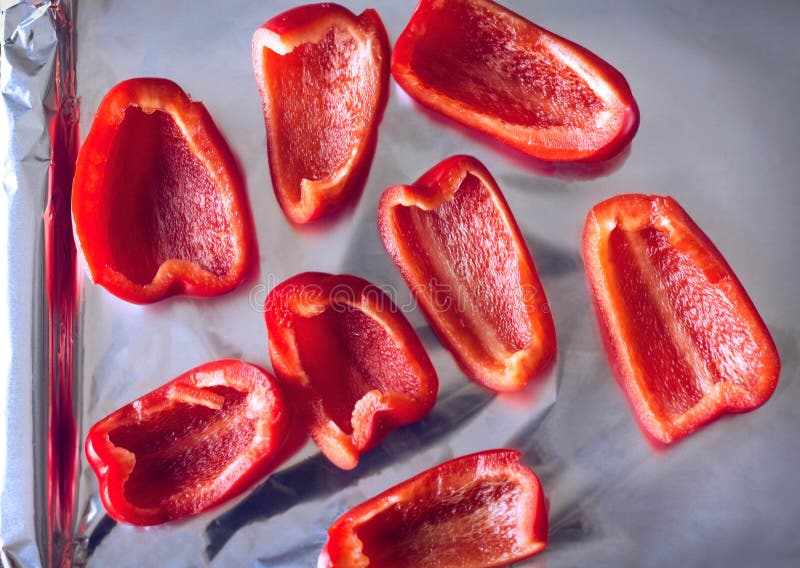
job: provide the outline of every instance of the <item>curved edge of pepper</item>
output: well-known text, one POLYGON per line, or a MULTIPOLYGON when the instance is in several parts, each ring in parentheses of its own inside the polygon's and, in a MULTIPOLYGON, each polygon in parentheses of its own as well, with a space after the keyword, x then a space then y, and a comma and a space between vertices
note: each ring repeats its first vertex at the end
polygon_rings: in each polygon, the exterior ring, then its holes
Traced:
MULTIPOLYGON (((218 506, 240 495, 269 473, 286 458, 285 448, 292 418, 283 394, 275 378, 263 368, 238 359, 223 359, 205 363, 183 373, 174 379, 121 407, 93 425, 87 434, 84 450, 88 461, 98 480, 100 498, 107 513, 116 521, 136 526, 152 526, 196 515, 218 506), (269 439, 261 442, 271 444, 262 455, 256 456, 248 465, 247 469, 234 478, 228 487, 217 493, 205 505, 193 510, 167 510, 156 508, 141 508, 129 502, 125 494, 125 485, 135 466, 135 456, 125 449, 114 445, 109 438, 110 429, 117 426, 119 420, 136 422, 137 418, 124 416, 130 412, 140 413, 143 399, 165 397, 174 386, 193 381, 196 376, 204 373, 227 372, 233 369, 250 371, 265 379, 265 388, 275 400, 269 414, 259 420, 271 419, 268 425, 270 432, 269 439)), ((226 380, 225 385, 244 393, 226 380)))
POLYGON ((631 143, 638 130, 640 122, 640 112, 629 85, 623 74, 609 63, 588 49, 542 27, 519 14, 490 0, 483 0, 485 4, 490 4, 530 25, 544 35, 567 48, 602 74, 605 82, 620 104, 621 122, 616 132, 600 147, 590 150, 554 150, 530 143, 530 132, 538 132, 537 128, 514 125, 492 115, 477 112, 472 108, 468 108, 459 100, 427 87, 418 80, 412 66, 412 58, 417 31, 418 21, 427 16, 436 0, 420 0, 408 23, 396 41, 392 54, 391 73, 400 87, 418 103, 462 125, 482 133, 532 158, 547 163, 576 163, 593 164, 606 162, 621 154, 631 143), (465 114, 474 118, 469 121, 464 120, 465 114))
POLYGON ((355 506, 334 521, 328 529, 328 538, 318 558, 318 568, 332 568, 343 565, 368 565, 369 560, 363 553, 363 543, 355 533, 356 527, 371 520, 374 516, 403 501, 404 497, 412 501, 415 486, 431 483, 439 484, 454 471, 473 468, 482 473, 507 472, 514 475, 520 483, 524 485, 526 502, 524 507, 518 504, 517 527, 522 529, 516 539, 525 541, 529 549, 521 555, 497 560, 503 565, 525 559, 539 553, 547 547, 549 536, 548 504, 541 481, 532 469, 520 463, 521 452, 509 449, 491 449, 477 452, 449 460, 426 470, 393 486, 379 494, 355 506))
POLYGON ((382 290, 365 279, 349 275, 334 275, 316 272, 306 272, 291 277, 274 288, 267 297, 264 308, 270 358, 277 377, 281 382, 301 415, 312 438, 325 456, 338 467, 348 470, 355 468, 361 454, 375 447, 395 428, 418 421, 431 412, 438 394, 439 384, 437 375, 428 355, 410 323, 382 290), (338 301, 345 301, 369 317, 387 331, 393 340, 409 353, 408 362, 415 366, 418 383, 416 393, 370 390, 357 401, 351 414, 351 419, 359 418, 350 435, 341 430, 326 413, 324 401, 317 396, 303 367, 292 326, 294 317, 320 315, 329 304, 338 301), (337 291, 343 292, 346 297, 336 298, 337 291))
POLYGON ((252 42, 252 63, 263 110, 267 141, 267 151, 271 181, 276 198, 284 214, 293 226, 299 227, 323 218, 332 218, 355 204, 363 191, 374 157, 378 140, 378 130, 388 104, 391 48, 387 31, 377 11, 369 8, 357 16, 345 7, 332 3, 297 6, 272 18, 255 31, 252 42), (345 21, 347 28, 356 27, 373 38, 372 56, 378 60, 378 88, 375 114, 365 128, 366 135, 360 141, 357 150, 344 166, 330 174, 324 187, 319 184, 307 201, 302 197, 303 187, 297 189, 301 199, 292 199, 281 175, 271 117, 271 95, 266 86, 263 50, 268 49, 280 55, 287 53, 302 43, 319 39, 334 23, 345 21))
POLYGON ((112 87, 102 99, 91 127, 79 151, 73 183, 71 210, 75 243, 94 283, 100 285, 119 298, 136 304, 149 304, 173 295, 184 294, 199 297, 208 297, 224 294, 236 288, 254 267, 258 256, 254 224, 243 174, 233 152, 205 106, 200 101, 193 101, 177 83, 165 78, 141 77, 124 80, 112 87), (151 282, 145 285, 137 284, 110 266, 108 255, 96 252, 97 243, 105 240, 92 225, 98 217, 100 187, 103 179, 108 147, 114 139, 116 131, 130 106, 166 112, 180 125, 186 116, 199 127, 187 142, 202 146, 207 158, 202 160, 206 167, 209 158, 217 157, 215 169, 205 168, 219 181, 223 182, 223 191, 227 194, 234 249, 238 254, 228 273, 221 278, 203 269, 193 261, 168 259, 159 266, 151 282))
POLYGON ((389 187, 379 200, 377 220, 378 230, 385 249, 406 282, 436 334, 467 376, 485 388, 498 392, 512 392, 524 388, 532 378, 545 372, 555 360, 557 352, 557 334, 547 298, 529 249, 510 208, 494 178, 485 166, 476 158, 466 155, 455 155, 443 160, 424 173, 414 184, 389 187), (414 265, 411 256, 402 250, 401 240, 397 235, 394 209, 399 206, 416 207, 425 210, 433 209, 454 194, 467 174, 475 175, 488 190, 504 220, 516 249, 521 274, 523 297, 532 334, 531 344, 527 349, 516 351, 514 362, 496 359, 490 362, 480 362, 461 349, 458 338, 449 333, 442 322, 439 310, 434 309, 429 298, 420 291, 427 290, 427 280, 414 265), (526 293, 528 285, 533 292, 526 293))
POLYGON ((725 414, 753 411, 768 401, 777 387, 781 366, 779 353, 767 326, 735 273, 717 247, 675 199, 669 196, 634 194, 621 194, 594 205, 587 216, 582 237, 582 251, 587 279, 605 350, 612 372, 633 410, 634 417, 649 441, 657 446, 665 446, 678 441, 725 414), (766 365, 754 393, 724 382, 713 392, 706 394, 703 399, 680 416, 688 418, 681 423, 660 418, 649 405, 630 365, 623 339, 613 319, 612 307, 607 300, 608 292, 598 246, 605 232, 599 226, 606 210, 618 210, 614 217, 616 225, 621 219, 620 210, 637 216, 639 207, 648 210, 650 220, 662 215, 669 215, 672 222, 682 225, 695 238, 705 254, 718 264, 718 275, 724 276, 731 291, 727 295, 735 295, 746 309, 752 330, 757 330, 761 340, 759 344, 763 351, 762 358, 766 365), (727 396, 734 390, 738 397, 727 396))

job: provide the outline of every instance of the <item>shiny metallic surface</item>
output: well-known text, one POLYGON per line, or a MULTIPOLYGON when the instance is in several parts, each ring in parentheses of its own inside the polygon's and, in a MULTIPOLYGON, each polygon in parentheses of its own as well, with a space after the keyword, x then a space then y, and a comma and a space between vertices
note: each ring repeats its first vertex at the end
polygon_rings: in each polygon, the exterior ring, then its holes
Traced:
POLYGON ((48 128, 56 104, 53 86, 59 52, 65 38, 59 31, 59 10, 48 3, 22 2, 5 8, 0 16, 3 43, 0 49, 0 127, 2 134, 0 153, 3 192, 0 196, 0 326, 0 413, 0 492, 0 560, 3 566, 39 566, 50 556, 50 536, 54 534, 48 513, 48 447, 51 403, 49 392, 48 304, 45 289, 44 212, 47 204, 50 163, 52 146, 48 128))
MULTIPOLYGON (((250 39, 257 26, 294 3, 238 0, 223 3, 178 1, 170 2, 82 1, 77 22, 77 83, 82 111, 81 132, 87 132, 102 95, 117 82, 133 76, 168 76, 208 107, 244 169, 258 234, 260 267, 237 291, 214 299, 173 298, 150 306, 129 305, 83 279, 77 330, 75 406, 80 445, 89 426, 113 410, 197 364, 220 357, 240 357, 270 369, 261 306, 270 288, 304 269, 355 274, 392 289, 430 353, 441 380, 440 399, 429 418, 395 432, 352 471, 337 470, 310 443, 266 481, 227 506, 178 523, 143 530, 117 524, 105 514, 97 496, 97 483, 82 454, 74 508, 75 566, 314 566, 330 523, 353 505, 447 458, 486 448, 516 446, 540 477, 550 501, 550 547, 521 566, 795 566, 800 558, 799 445, 795 437, 800 419, 800 297, 797 293, 800 202, 800 116, 795 109, 800 98, 800 4, 793 2, 638 2, 633 0, 538 2, 505 0, 505 4, 539 24, 594 51, 625 74, 641 109, 641 127, 627 155, 605 168, 554 168, 532 161, 420 109, 393 83, 371 173, 358 207, 340 219, 298 232, 282 216, 270 186, 261 109, 250 63, 250 39), (672 194, 712 239, 735 270, 774 335, 784 366, 774 397, 755 412, 723 418, 666 450, 654 450, 645 440, 606 362, 580 258, 580 231, 590 206, 612 195, 631 192, 672 194), (525 235, 546 290, 558 330, 559 354, 555 368, 517 394, 496 396, 469 382, 436 340, 381 245, 375 223, 376 203, 386 186, 410 182, 442 158, 457 153, 476 155, 496 177, 525 235)), ((57 36, 49 8, 23 2, 3 13, 2 126, 11 132, 9 145, 1 147, 3 194, 0 198, 1 301, 11 323, 0 328, 0 402, 4 413, 0 437, 2 565, 38 566, 47 558, 47 417, 49 410, 42 228, 50 154, 44 101, 48 100, 57 36)), ((414 2, 346 1, 354 12, 377 7, 394 41, 413 12, 414 2)))
POLYGON ((47 428, 46 539, 47 563, 52 566, 61 565, 73 557, 73 525, 79 456, 80 400, 80 374, 74 367, 73 351, 79 342, 76 326, 79 280, 77 268, 77 253, 73 238, 71 207, 71 192, 79 143, 79 109, 76 98, 73 21, 76 7, 74 0, 58 0, 50 2, 50 16, 54 22, 58 40, 51 91, 46 105, 50 138, 50 165, 47 204, 44 211, 44 253, 47 326, 47 376, 48 404, 45 412, 47 428))

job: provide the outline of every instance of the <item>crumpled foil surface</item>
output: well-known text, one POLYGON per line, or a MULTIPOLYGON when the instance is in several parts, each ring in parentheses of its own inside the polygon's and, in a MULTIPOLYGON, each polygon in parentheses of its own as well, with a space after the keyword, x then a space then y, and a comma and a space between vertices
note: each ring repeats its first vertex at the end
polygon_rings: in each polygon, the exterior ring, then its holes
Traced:
MULTIPOLYGON (((38 566, 61 561, 77 566, 314 566, 329 524, 350 507, 423 470, 455 456, 495 447, 518 447, 540 477, 549 499, 550 545, 546 551, 518 566, 796 566, 800 560, 800 472, 798 356, 800 342, 799 115, 800 85, 800 5, 795 2, 639 2, 634 0, 535 2, 504 0, 505 4, 539 24, 593 50, 624 73, 641 108, 641 126, 628 154, 606 169, 545 167, 420 109, 393 83, 370 176, 358 207, 338 220, 303 232, 291 228, 279 210, 269 179, 262 114, 250 63, 251 34, 262 23, 295 3, 263 0, 143 2, 81 0, 74 23, 81 133, 87 132, 102 95, 118 81, 135 76, 167 76, 207 106, 243 166, 258 231, 260 269, 235 292, 213 299, 174 298, 149 306, 128 305, 82 277, 73 356, 75 426, 81 447, 89 426, 113 410, 196 365, 216 358, 237 357, 270 368, 261 306, 268 291, 285 278, 305 270, 355 274, 392 289, 430 353, 442 383, 438 403, 429 418, 395 432, 352 471, 340 471, 321 456, 311 442, 269 478, 229 505, 184 521, 146 530, 117 524, 105 514, 97 495, 97 484, 80 447, 71 511, 48 508, 47 496, 53 494, 48 433, 52 436, 52 377, 44 273, 43 221, 52 153, 47 124, 53 105, 54 64, 61 36, 53 5, 21 2, 3 11, 3 49, 0 63, 2 191, 0 195, 0 461, 0 558, 3 566, 38 566), (767 322, 782 356, 783 372, 771 401, 752 413, 723 418, 663 452, 652 448, 643 436, 607 364, 584 276, 578 239, 590 206, 612 195, 631 192, 673 194, 723 252, 767 322), (496 396, 467 381, 434 336, 381 245, 375 223, 376 203, 385 187, 410 182, 442 158, 460 152, 482 160, 496 178, 521 226, 543 281, 558 330, 559 354, 554 369, 517 394, 496 396), (54 530, 67 521, 65 554, 53 554, 54 530)), ((347 0, 351 11, 377 7, 394 42, 410 17, 415 2, 347 0)))

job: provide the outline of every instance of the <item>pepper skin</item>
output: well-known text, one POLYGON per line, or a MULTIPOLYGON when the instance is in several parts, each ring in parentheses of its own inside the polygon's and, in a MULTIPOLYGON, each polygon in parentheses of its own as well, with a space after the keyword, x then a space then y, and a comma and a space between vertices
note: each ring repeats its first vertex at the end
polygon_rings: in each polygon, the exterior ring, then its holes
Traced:
POLYGON ((353 508, 333 523, 328 531, 328 540, 319 558, 318 568, 363 568, 367 567, 394 568, 433 566, 440 568, 478 568, 504 566, 531 556, 547 548, 548 522, 546 500, 540 483, 533 471, 519 463, 521 452, 501 449, 485 451, 454 459, 430 469, 353 508))
POLYGON ((780 358, 767 328, 733 271, 713 244, 673 198, 632 194, 616 196, 593 207, 584 228, 583 251, 586 271, 610 361, 642 427, 654 439, 665 444, 683 437, 725 413, 750 411, 764 403, 775 389, 780 371, 780 358))
POLYGON ((609 159, 626 147, 635 134, 639 123, 639 111, 628 85, 621 73, 591 52, 530 22, 519 15, 489 0, 421 0, 409 23, 396 43, 392 59, 392 74, 401 87, 418 102, 468 127, 473 128, 535 158, 546 161, 595 162, 609 159))
POLYGON ((75 236, 94 282, 121 298, 134 303, 151 303, 173 294, 211 296, 230 291, 242 281, 256 253, 251 219, 244 183, 232 153, 203 104, 191 101, 178 85, 166 79, 142 78, 125 80, 111 89, 100 104, 90 131, 80 151, 73 186, 72 209, 75 236))
POLYGON ((267 297, 265 311, 270 355, 275 372, 302 416, 310 435, 325 455, 341 469, 352 469, 357 465, 360 454, 373 448, 396 427, 418 421, 429 413, 435 402, 438 391, 438 379, 428 356, 410 324, 385 293, 365 280, 349 275, 333 275, 309 272, 297 275, 278 285, 267 297))
POLYGON ((244 491, 268 473, 284 444, 287 432, 288 416, 283 396, 272 377, 262 369, 238 360, 219 360, 199 366, 109 415, 91 428, 86 439, 86 456, 99 481, 101 499, 109 515, 118 521, 136 525, 154 525, 192 515, 223 503, 244 491))
POLYGON ((546 297, 525 241, 508 206, 492 176, 477 159, 467 156, 453 156, 436 165, 411 186, 396 186, 385 190, 378 208, 378 226, 385 248, 402 274, 439 337, 468 376, 484 386, 497 391, 512 391, 520 389, 552 360, 556 351, 556 334, 546 297))
POLYGON ((255 32, 252 47, 253 67, 264 110, 271 179, 277 199, 288 219, 295 224, 304 224, 353 203, 362 189, 372 161, 377 140, 377 130, 388 100, 390 49, 387 33, 376 11, 368 9, 358 16, 337 4, 323 3, 294 8, 271 19, 255 32))

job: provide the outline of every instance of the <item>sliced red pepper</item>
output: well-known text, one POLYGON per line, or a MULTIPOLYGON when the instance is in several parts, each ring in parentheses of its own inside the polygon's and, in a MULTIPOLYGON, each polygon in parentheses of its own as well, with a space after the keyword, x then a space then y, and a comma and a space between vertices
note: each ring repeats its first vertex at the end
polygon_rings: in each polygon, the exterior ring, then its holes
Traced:
POLYGON ((270 354, 274 370, 305 420, 307 430, 320 449, 334 464, 343 469, 352 469, 357 465, 360 454, 373 448, 396 427, 418 421, 429 413, 435 402, 438 391, 438 379, 428 356, 410 324, 385 293, 365 280, 350 275, 333 275, 309 272, 294 276, 274 288, 265 302, 265 316, 268 332, 270 354))
POLYGON ((519 463, 521 453, 514 450, 489 450, 450 460, 395 486, 350 510, 332 524, 328 531, 328 540, 319 558, 318 566, 332 568, 366 567, 397 568, 431 566, 442 568, 477 568, 502 566, 524 559, 545 549, 548 541, 548 521, 546 501, 540 482, 532 470, 519 463))
POLYGON ((691 433, 704 424, 725 413, 749 411, 765 403, 776 387, 781 363, 770 333, 738 279, 715 246, 673 198, 632 194, 614 197, 595 206, 590 212, 584 229, 583 252, 587 274, 609 355, 620 382, 642 427, 656 440, 667 444, 691 433))
POLYGON ((392 60, 392 74, 402 88, 420 103, 461 123, 491 136, 535 158, 550 161, 599 161, 612 157, 629 143, 638 128, 639 112, 628 85, 620 72, 588 50, 544 29, 490 0, 421 0, 409 23, 396 43, 392 60))
POLYGON ((272 377, 262 369, 238 360, 219 360, 201 365, 109 415, 91 428, 86 439, 86 455, 99 481, 101 499, 108 513, 116 520, 136 525, 153 525, 198 513, 220 504, 243 492, 268 473, 284 443, 287 432, 288 416, 283 396, 272 377))
POLYGON ((470 156, 453 156, 436 165, 411 186, 397 186, 387 189, 379 203, 378 220, 380 233, 385 247, 405 279, 439 337, 468 376, 488 388, 499 391, 519 390, 554 357, 556 349, 555 328, 544 291, 522 234, 497 184, 483 164, 470 156))
POLYGON ((94 281, 122 299, 138 303, 150 303, 179 292, 204 297, 225 293, 240 283, 255 254, 255 244, 244 183, 231 151, 202 103, 191 101, 178 85, 166 79, 142 78, 123 81, 110 90, 100 104, 89 133, 79 153, 73 187, 72 208, 75 236, 94 281))
POLYGON ((363 187, 372 159, 377 140, 377 129, 388 99, 389 61, 390 50, 387 33, 376 11, 368 9, 358 16, 337 4, 323 3, 294 8, 271 19, 255 32, 252 49, 254 70, 264 109, 271 176, 275 194, 287 218, 294 223, 306 223, 351 203, 363 187))

